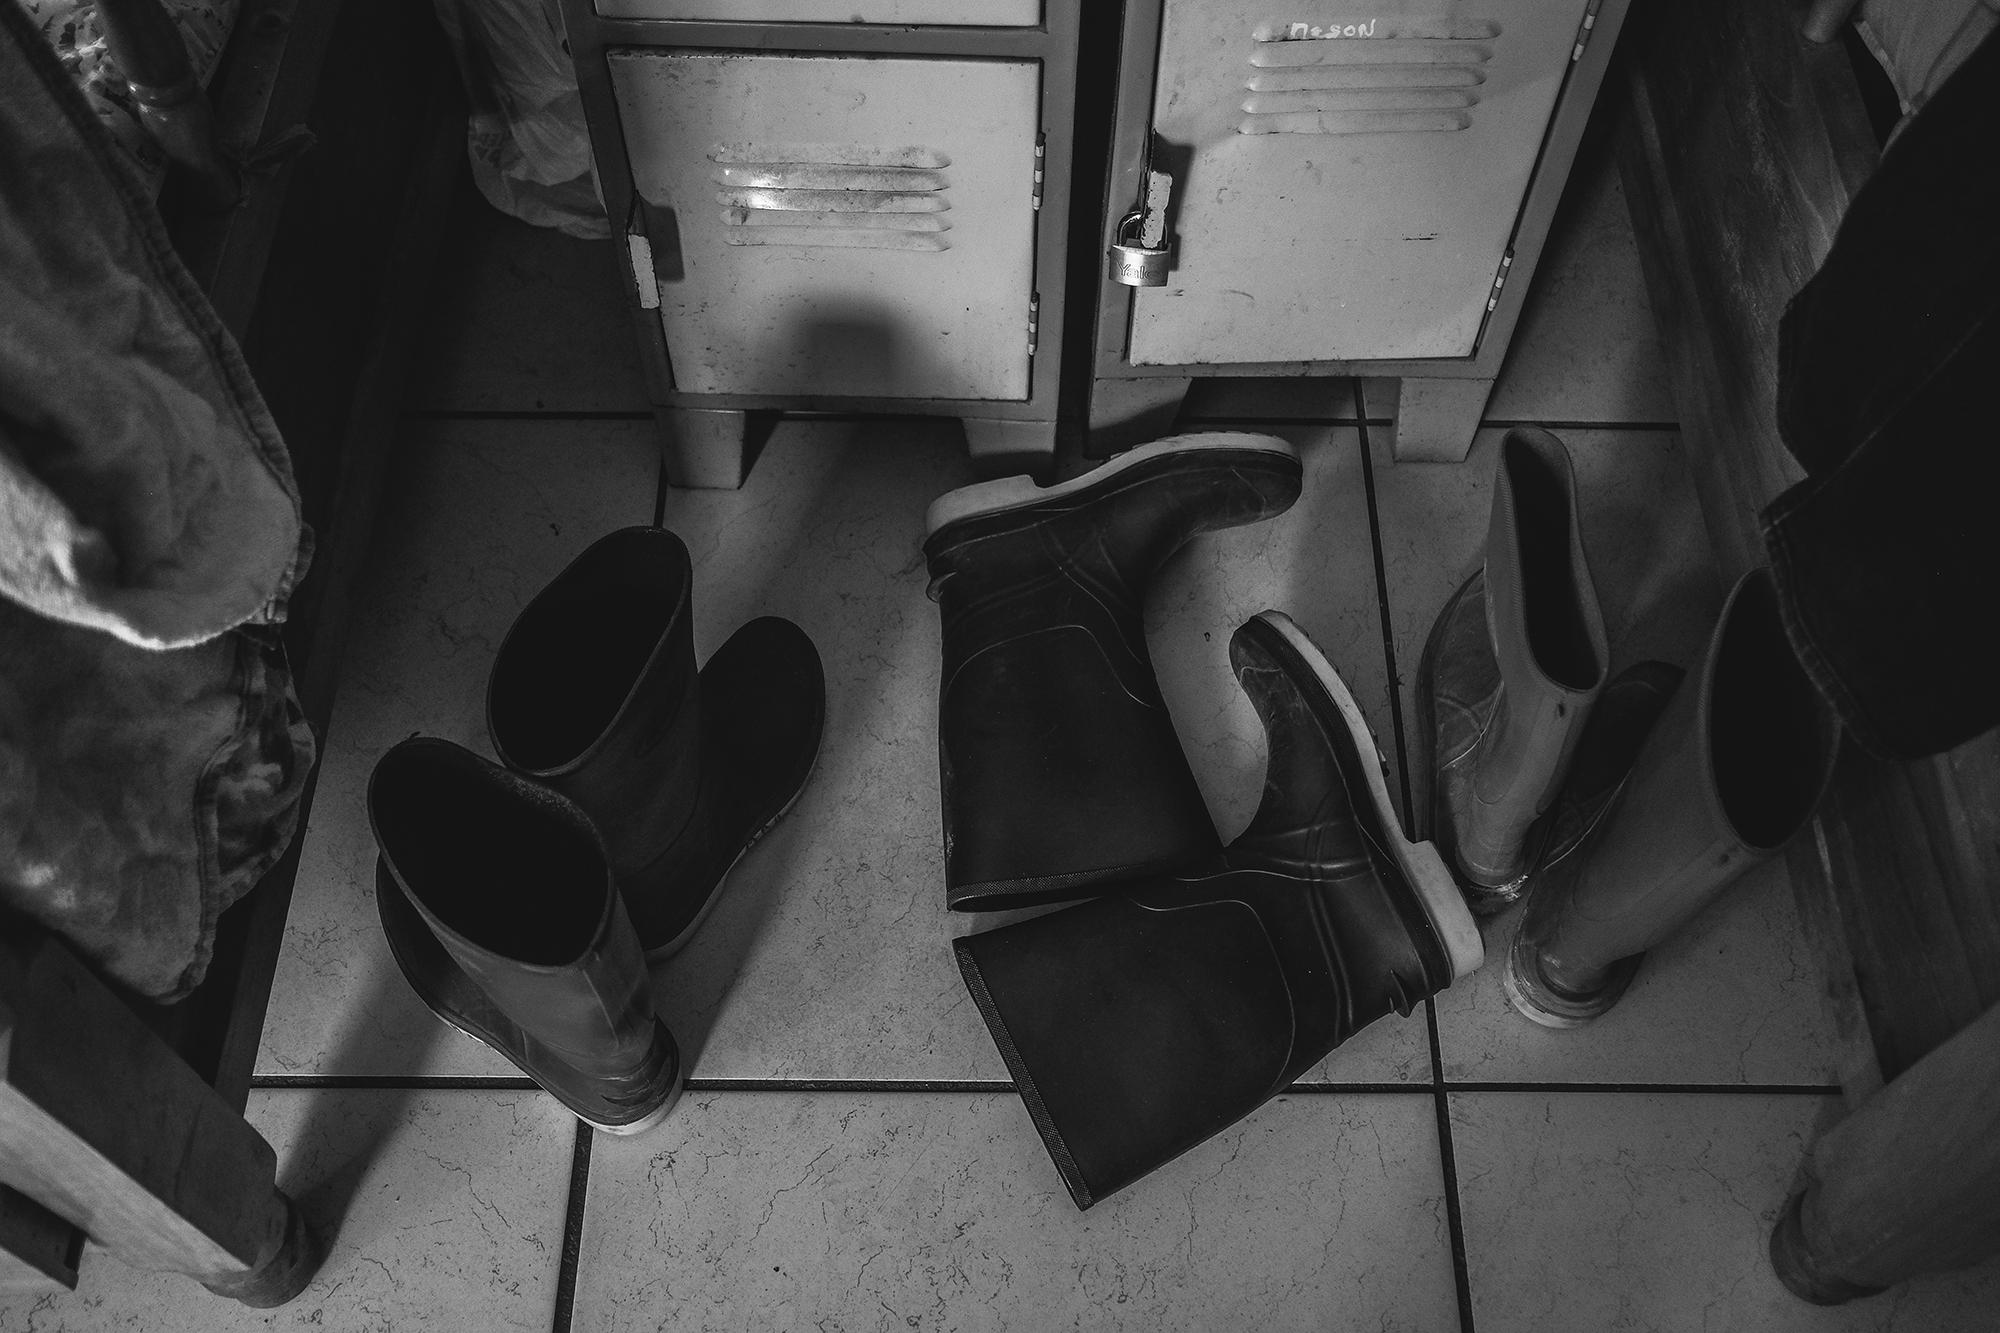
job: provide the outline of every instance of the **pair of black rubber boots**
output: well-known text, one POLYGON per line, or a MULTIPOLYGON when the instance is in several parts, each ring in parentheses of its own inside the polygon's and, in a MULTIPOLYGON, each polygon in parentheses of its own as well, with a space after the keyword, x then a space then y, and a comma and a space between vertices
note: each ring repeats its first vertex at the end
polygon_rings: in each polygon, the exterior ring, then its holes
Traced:
POLYGON ((708 915, 733 864, 796 802, 817 757, 826 697, 821 663, 809 638, 792 622, 766 616, 743 625, 697 672, 692 637, 692 569, 685 545, 666 529, 638 527, 616 531, 588 548, 522 611, 500 646, 487 683, 487 730, 504 768, 445 740, 415 737, 392 748, 375 767, 366 802, 379 851, 376 902, 392 953, 414 991, 442 1019, 498 1050, 584 1121, 613 1134, 639 1133, 666 1118, 685 1080, 679 1050, 652 1002, 646 966, 678 951, 708 915))
POLYGON ((944 626, 939 746, 949 905, 970 912, 1092 900, 955 941, 961 971, 1074 1201, 1084 1209, 1249 1114, 1364 1026, 1392 1011, 1403 1014, 1482 962, 1479 933, 1437 852, 1404 836, 1369 728, 1337 673, 1290 618, 1266 610, 1234 632, 1231 664, 1267 730, 1268 760, 1262 802, 1246 831, 1221 847, 1153 675, 1141 617, 1145 591, 1165 561, 1196 534, 1268 519, 1288 509, 1302 489, 1302 465, 1293 447, 1272 437, 1217 434, 1163 439, 1053 488, 1014 478, 953 491, 932 505, 924 551, 944 626))

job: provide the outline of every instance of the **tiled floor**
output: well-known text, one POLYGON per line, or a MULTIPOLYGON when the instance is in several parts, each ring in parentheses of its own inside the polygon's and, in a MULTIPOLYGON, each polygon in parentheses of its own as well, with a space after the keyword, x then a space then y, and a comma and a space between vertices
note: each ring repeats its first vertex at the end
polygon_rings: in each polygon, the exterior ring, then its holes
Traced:
MULTIPOLYGON (((1520 1021, 1501 998, 1493 964, 1409 1019, 1375 1026, 1248 1120, 1084 1215, 1070 1205, 951 962, 942 886, 935 748, 938 633, 917 547, 927 501, 969 477, 953 426, 931 422, 787 422, 740 493, 660 491, 646 400, 607 251, 498 219, 470 200, 410 408, 347 660, 249 1113, 279 1149, 282 1180, 338 1232, 325 1270, 295 1304, 260 1315, 90 1252, 74 1296, 0 1307, 3 1330, 985 1329, 1977 1330, 2000 1322, 2000 1265, 1830 1311, 1796 1302, 1768 1274, 1763 1240, 1816 1126, 1835 1115, 1833 1028, 1780 871, 1758 873, 1653 958, 1623 1005, 1592 1029, 1554 1034, 1520 1021), (438 1024, 409 993, 380 940, 362 790, 375 755, 416 730, 483 748, 483 678, 498 639, 525 600, 596 535, 657 516, 695 552, 698 651, 758 613, 790 615, 812 633, 828 666, 828 729, 817 773, 795 813, 737 870, 726 899, 692 947, 654 976, 659 1004, 694 1062, 692 1090, 664 1127, 632 1140, 591 1136, 487 1049, 438 1024)), ((1309 477, 1302 501, 1278 521, 1200 539, 1165 571, 1149 607, 1153 648, 1182 739, 1225 837, 1246 822, 1260 785, 1263 740, 1225 662, 1229 631, 1267 604, 1289 611, 1341 667, 1401 776, 1415 662, 1432 614, 1479 556, 1498 431, 1485 431, 1463 467, 1396 466, 1346 385, 1202 385, 1188 413, 1204 429, 1262 423, 1300 445, 1309 477)), ((1692 659, 1719 604, 1616 179, 1598 156, 1580 168, 1489 419, 1558 422, 1578 462, 1587 534, 1618 658, 1692 659)))

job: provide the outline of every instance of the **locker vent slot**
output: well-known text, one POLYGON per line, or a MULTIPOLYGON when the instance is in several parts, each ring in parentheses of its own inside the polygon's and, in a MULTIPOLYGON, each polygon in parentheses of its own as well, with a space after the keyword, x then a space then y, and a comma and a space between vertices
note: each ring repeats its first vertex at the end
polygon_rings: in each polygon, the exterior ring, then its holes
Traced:
POLYGON ((1329 24, 1271 21, 1256 26, 1239 134, 1334 134, 1459 131, 1468 127, 1500 25, 1488 20, 1461 17, 1404 15, 1329 24))
POLYGON ((947 155, 921 146, 886 147, 825 143, 716 145, 709 153, 727 244, 743 246, 827 247, 936 252, 948 249, 947 155))

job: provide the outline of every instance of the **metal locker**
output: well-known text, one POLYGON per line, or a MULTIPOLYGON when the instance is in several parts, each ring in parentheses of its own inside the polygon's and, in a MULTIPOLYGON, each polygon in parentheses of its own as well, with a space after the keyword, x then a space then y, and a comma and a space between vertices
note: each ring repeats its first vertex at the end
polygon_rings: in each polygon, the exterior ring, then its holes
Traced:
POLYGON ((619 49, 607 54, 635 190, 652 210, 671 214, 679 251, 660 267, 659 311, 677 390, 694 394, 828 395, 1012 401, 1029 398, 1040 73, 1037 62, 849 55, 754 55, 702 50, 619 49))
POLYGON ((1039 21, 1042 0, 596 0, 596 13, 606 17, 709 21, 804 23, 926 24, 936 26, 1029 26, 1039 21))
POLYGON ((1168 0, 1162 25, 1152 119, 1155 164, 1173 171, 1173 267, 1165 286, 1135 291, 1130 325, 1129 363, 1162 366, 1470 357, 1479 335, 1590 0, 1299 0, 1281 16, 1264 7, 1168 0))

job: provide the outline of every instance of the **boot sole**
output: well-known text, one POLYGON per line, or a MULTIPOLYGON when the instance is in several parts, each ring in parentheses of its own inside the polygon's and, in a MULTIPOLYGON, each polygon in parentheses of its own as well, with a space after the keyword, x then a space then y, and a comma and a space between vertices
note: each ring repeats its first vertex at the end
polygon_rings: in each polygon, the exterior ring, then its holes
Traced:
MULTIPOLYGON (((424 930, 420 919, 399 927, 385 906, 378 905, 391 958, 414 995, 438 1020, 500 1055, 578 1120, 604 1132, 616 1135, 637 1134, 662 1122, 680 1097, 686 1077, 686 1064, 669 1028, 655 1016, 655 1021, 672 1051, 674 1066, 673 1078, 659 1105, 635 1121, 615 1124, 592 1119, 568 1096, 545 1083, 523 1056, 510 1047, 510 1040, 522 1046, 537 1042, 503 1014, 496 1017, 494 1028, 484 1027, 441 989, 459 982, 476 992, 475 986, 428 933, 403 937, 398 929, 424 930), (434 949, 437 955, 427 963, 422 955, 434 949)), ((405 904, 403 908, 414 919, 416 912, 405 904)), ((377 893, 395 891, 379 885, 377 893)), ((385 874, 378 859, 378 877, 385 874)))
POLYGON ((1255 452, 1297 460, 1297 449, 1277 437, 1231 432, 1219 432, 1176 436, 1139 446, 1071 480, 1044 487, 1023 475, 973 484, 946 493, 931 503, 926 515, 925 540, 945 527, 971 518, 986 517, 1070 497, 1113 478, 1134 467, 1169 454, 1210 451, 1236 453, 1255 452))
POLYGON ((1622 997, 1638 969, 1640 956, 1622 959, 1612 965, 1604 985, 1588 996, 1567 996, 1546 984, 1535 958, 1535 948, 1522 927, 1526 918, 1516 923, 1502 976, 1502 989, 1513 1008, 1524 1017, 1544 1027, 1563 1031, 1585 1026, 1613 1008, 1622 997))
MULTIPOLYGON (((1476 923, 1454 879, 1434 845, 1428 842, 1412 842, 1398 835, 1403 823, 1390 799, 1385 771, 1379 764, 1365 765, 1370 797, 1390 845, 1388 849, 1417 894, 1428 919, 1449 957, 1454 982, 1479 970, 1486 952, 1476 923)), ((1333 699, 1362 753, 1382 753, 1372 730, 1344 682, 1316 646, 1288 616, 1268 609, 1255 617, 1276 633, 1311 668, 1323 689, 1333 699)))
POLYGON ((457 1020, 444 1008, 419 991, 419 996, 434 1015, 449 1026, 500 1054, 581 1122, 600 1132, 621 1137, 637 1135, 662 1124, 679 1101, 685 1088, 686 1067, 676 1051, 675 1072, 672 1082, 660 1105, 638 1120, 617 1124, 602 1122, 583 1115, 536 1080, 532 1072, 478 1031, 457 1020))
POLYGON ((686 1075, 686 1064, 678 1060, 672 1084, 660 1106, 637 1121, 614 1125, 578 1117, 595 1130, 617 1137, 628 1137, 643 1133, 661 1124, 675 1108, 685 1089, 686 1075))

